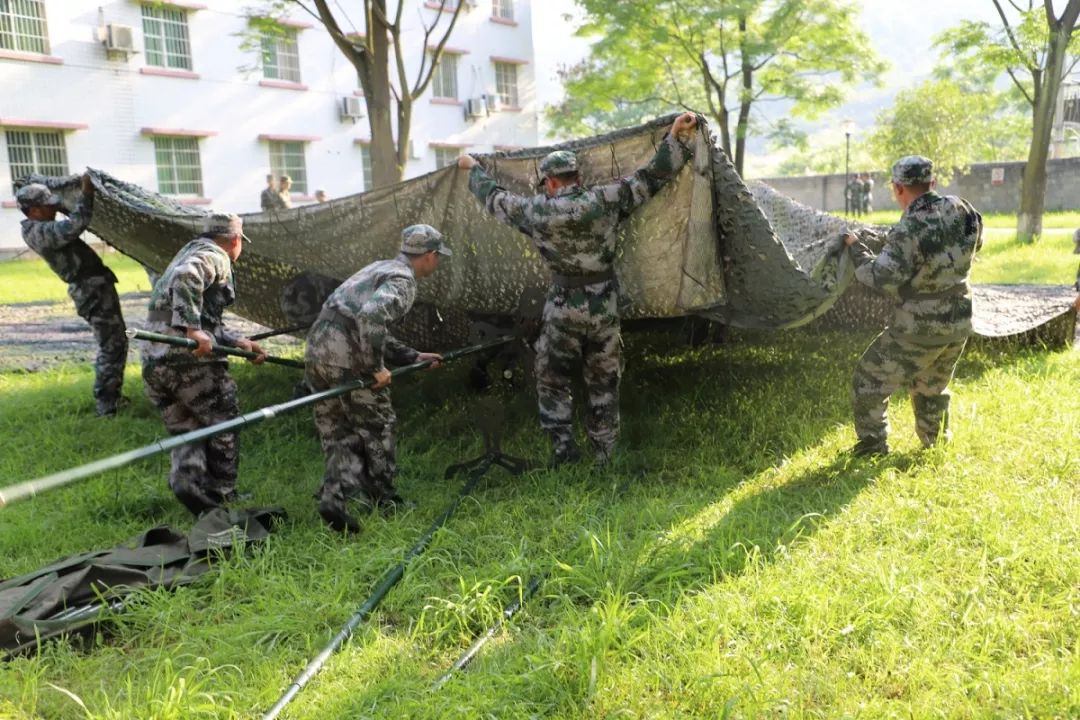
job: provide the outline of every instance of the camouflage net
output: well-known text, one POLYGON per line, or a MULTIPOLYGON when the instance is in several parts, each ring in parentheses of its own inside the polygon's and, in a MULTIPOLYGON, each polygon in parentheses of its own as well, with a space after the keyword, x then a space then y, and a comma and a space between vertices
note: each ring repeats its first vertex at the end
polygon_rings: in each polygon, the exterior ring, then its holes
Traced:
MULTIPOLYGON (((694 161, 622 225, 617 266, 626 319, 681 317, 694 314, 737 327, 772 329, 797 327, 826 313, 851 284, 853 268, 841 240, 845 232, 855 232, 872 245, 880 240, 880 230, 808 208, 760 183, 745 184, 703 121, 697 134, 694 161)), ((398 332, 418 346, 443 347, 467 338, 471 319, 512 318, 523 313, 522 298, 545 292, 550 273, 527 237, 491 218, 467 189, 467 173, 452 166, 385 188, 298 208, 244 215, 245 233, 253 239, 236 265, 237 314, 271 327, 288 327, 313 319, 326 296, 336 285, 368 263, 396 254, 402 227, 426 222, 445 232, 455 255, 419 286, 418 309, 398 332)), ((97 171, 91 171, 98 192, 91 229, 116 248, 155 270, 161 271, 178 249, 198 233, 204 212, 97 171)), ((540 159, 554 149, 575 149, 586 184, 602 183, 629 174, 649 160, 675 115, 634 128, 554 146, 478 156, 506 188, 519 193, 535 193, 540 159)), ((842 313, 843 325, 884 324, 892 305, 878 297, 842 313)), ((58 188, 70 203, 77 189, 77 177, 58 188)), ((980 303, 981 312, 995 312, 992 304, 980 303)))

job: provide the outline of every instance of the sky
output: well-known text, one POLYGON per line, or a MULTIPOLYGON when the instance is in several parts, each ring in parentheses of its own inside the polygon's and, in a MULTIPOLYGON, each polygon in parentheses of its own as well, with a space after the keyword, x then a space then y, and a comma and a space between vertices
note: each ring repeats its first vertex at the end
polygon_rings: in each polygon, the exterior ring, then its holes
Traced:
MULTIPOLYGON (((858 88, 846 103, 812 123, 802 123, 803 129, 810 133, 812 141, 843 134, 840 128, 843 121, 850 118, 857 125, 853 138, 870 129, 878 111, 891 105, 897 92, 918 84, 929 77, 937 61, 937 53, 930 48, 935 35, 965 19, 984 20, 997 23, 998 17, 991 0, 863 0, 856 3, 862 10, 861 25, 880 55, 889 61, 891 68, 884 74, 882 87, 865 86, 858 88)), ((533 0, 540 12, 536 13, 535 47, 538 67, 554 67, 554 60, 572 63, 587 55, 588 42, 571 36, 574 24, 565 22, 562 15, 575 12, 573 0, 533 0), (558 42, 544 43, 543 38, 558 38, 558 42)), ((537 77, 537 93, 541 104, 556 101, 562 93, 557 81, 550 77, 537 77)), ((762 161, 767 149, 760 143, 750 146, 756 162, 747 166, 748 174, 766 175, 772 163, 762 161)), ((1061 10, 1065 0, 1055 0, 1055 7, 1061 10)))

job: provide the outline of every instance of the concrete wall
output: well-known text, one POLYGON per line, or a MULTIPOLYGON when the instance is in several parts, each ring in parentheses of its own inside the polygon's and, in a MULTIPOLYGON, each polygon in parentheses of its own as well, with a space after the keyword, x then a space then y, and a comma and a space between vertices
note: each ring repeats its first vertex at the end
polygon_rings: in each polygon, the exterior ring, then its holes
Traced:
MULTIPOLYGON (((973 165, 967 175, 954 177, 952 184, 943 187, 944 192, 966 198, 980 211, 986 213, 1014 213, 1018 211, 1024 161, 1003 163, 986 163, 973 165), (992 180, 993 169, 999 169, 1003 174, 1002 182, 996 185, 992 180)), ((844 211, 844 175, 837 175, 767 178, 761 180, 777 190, 810 207, 828 211, 844 211)), ((1045 207, 1046 211, 1075 210, 1080 209, 1080 157, 1049 161, 1045 207)), ((874 181, 873 204, 874 209, 895 208, 886 172, 872 172, 874 181)))
MULTIPOLYGON (((308 193, 324 188, 332 198, 364 190, 359 143, 370 139, 366 118, 355 123, 339 118, 339 100, 358 91, 357 75, 322 27, 296 10, 301 83, 291 87, 266 87, 260 70, 241 70, 256 63, 256 52, 241 51, 238 35, 248 26, 242 9, 259 4, 227 0, 175 0, 164 4, 186 10, 193 63, 192 73, 172 75, 149 74, 143 52, 125 58, 108 56, 96 33, 105 22, 133 26, 139 50, 143 41, 140 3, 132 0, 45 0, 50 46, 47 55, 0 52, 0 251, 23 250, 4 129, 64 127, 68 164, 71 173, 91 166, 151 189, 157 189, 154 142, 143 128, 195 130, 207 134, 199 140, 204 195, 181 200, 230 212, 256 212, 270 160, 266 135, 305 138, 308 193)), ((415 104, 412 131, 415 158, 407 164, 409 178, 435 169, 435 148, 441 145, 480 152, 539 144, 531 0, 515 0, 515 22, 492 20, 491 0, 479 0, 460 16, 448 46, 458 52, 458 96, 461 101, 495 91, 494 58, 518 61, 520 108, 498 111, 478 120, 466 120, 462 102, 432 101, 430 90, 415 104)), ((404 41, 414 78, 425 25, 439 17, 438 3, 413 0, 403 14, 404 41)), ((352 21, 361 23, 363 15, 351 10, 352 21)), ((440 28, 449 22, 449 14, 442 16, 440 28)))

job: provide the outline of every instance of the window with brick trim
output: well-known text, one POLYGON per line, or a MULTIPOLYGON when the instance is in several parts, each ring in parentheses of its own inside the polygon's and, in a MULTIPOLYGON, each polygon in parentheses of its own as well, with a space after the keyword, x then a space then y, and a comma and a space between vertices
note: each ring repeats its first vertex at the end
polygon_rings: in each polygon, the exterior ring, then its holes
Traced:
POLYGON ((372 158, 370 146, 366 144, 359 144, 362 174, 362 179, 361 190, 366 191, 373 188, 373 181, 372 158))
POLYGON ((305 157, 305 142, 269 141, 269 147, 271 172, 277 177, 284 175, 289 175, 292 181, 291 192, 306 195, 308 191, 305 157))
POLYGON ((431 85, 432 89, 432 97, 458 100, 458 85, 457 80, 459 56, 455 53, 443 52, 433 72, 431 85))
POLYGON ((261 40, 263 75, 266 79, 280 80, 299 83, 301 81, 297 37, 297 30, 290 28, 285 28, 278 32, 264 32, 261 40))
POLYGON ((158 183, 158 191, 163 194, 203 196, 203 189, 198 138, 188 137, 156 136, 152 139, 154 143, 158 183))
POLYGON ((513 0, 492 0, 492 16, 508 20, 514 20, 514 7, 513 0))
MULTIPOLYGON (((38 174, 54 176, 63 176, 69 174, 64 135, 58 131, 45 131, 10 129, 5 132, 11 178, 13 182, 29 174, 38 174)), ((12 190, 13 195, 15 191, 13 183, 12 190)))
POLYGON ((494 62, 496 85, 496 91, 502 104, 509 107, 519 107, 518 80, 518 65, 514 63, 494 62))
POLYGON ((142 23, 144 38, 144 48, 147 65, 171 69, 192 70, 191 49, 188 32, 187 13, 182 10, 159 5, 143 4, 142 9, 142 23))
POLYGON ((0 0, 0 49, 45 54, 50 51, 44 4, 44 0, 0 0))

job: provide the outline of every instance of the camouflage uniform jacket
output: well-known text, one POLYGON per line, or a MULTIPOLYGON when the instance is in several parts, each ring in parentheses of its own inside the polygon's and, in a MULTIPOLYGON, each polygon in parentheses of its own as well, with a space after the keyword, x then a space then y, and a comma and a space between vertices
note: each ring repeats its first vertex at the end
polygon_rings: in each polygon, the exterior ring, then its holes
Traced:
POLYGON ((78 304, 78 287, 88 280, 103 279, 115 285, 117 279, 110 269, 106 267, 100 258, 80 237, 89 224, 92 211, 93 195, 83 194, 68 218, 54 221, 40 221, 27 218, 21 222, 23 241, 47 262, 50 268, 63 280, 69 284, 72 296, 78 304))
POLYGON ((492 215, 530 237, 553 272, 564 276, 580 276, 609 272, 616 256, 617 225, 654 194, 679 171, 693 153, 687 145, 668 134, 664 138, 651 161, 632 175, 608 184, 587 188, 579 185, 563 187, 552 198, 543 193, 528 197, 516 195, 503 188, 478 164, 471 169, 468 187, 492 215))
POLYGON ((863 243, 855 243, 851 248, 858 281, 894 297, 898 303, 890 328, 894 333, 911 341, 931 345, 945 344, 962 340, 971 334, 972 300, 968 278, 975 253, 982 246, 982 217, 966 200, 929 191, 913 201, 887 236, 881 252, 876 255, 863 243))
MULTIPOLYGON (((210 238, 197 238, 184 246, 168 265, 155 285, 150 298, 147 329, 152 332, 184 338, 186 329, 200 329, 208 333, 219 344, 233 345, 241 338, 226 331, 222 318, 224 309, 235 301, 235 293, 231 259, 225 251, 210 238)), ((189 364, 199 362, 227 362, 227 357, 216 355, 195 359, 190 349, 157 343, 145 342, 142 349, 143 365, 154 363, 189 364)))
POLYGON ((317 320, 309 331, 307 357, 309 362, 351 369, 357 373, 370 374, 383 368, 386 360, 397 366, 413 363, 419 352, 393 337, 387 327, 402 319, 413 305, 416 295, 416 278, 407 257, 402 254, 393 259, 372 263, 353 275, 338 287, 325 302, 317 320))

